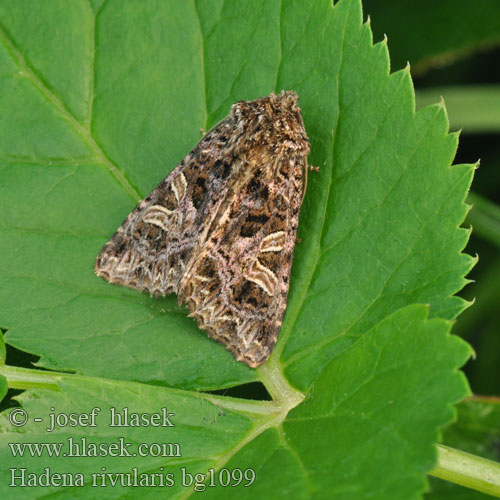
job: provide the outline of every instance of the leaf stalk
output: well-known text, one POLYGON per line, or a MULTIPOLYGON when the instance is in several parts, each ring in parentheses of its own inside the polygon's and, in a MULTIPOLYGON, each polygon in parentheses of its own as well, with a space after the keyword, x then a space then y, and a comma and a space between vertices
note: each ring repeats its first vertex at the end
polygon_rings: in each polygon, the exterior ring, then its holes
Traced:
POLYGON ((434 476, 477 491, 500 498, 500 463, 499 463, 442 445, 437 445, 438 457, 438 465, 428 473, 434 476))

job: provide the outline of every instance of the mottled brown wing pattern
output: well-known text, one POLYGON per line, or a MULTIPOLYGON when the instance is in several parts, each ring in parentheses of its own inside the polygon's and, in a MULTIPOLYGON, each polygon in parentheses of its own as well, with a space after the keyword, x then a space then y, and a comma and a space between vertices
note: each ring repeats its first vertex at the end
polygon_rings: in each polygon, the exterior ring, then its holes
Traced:
POLYGON ((96 261, 96 273, 109 281, 158 295, 178 293, 180 303, 185 302, 201 328, 231 351, 236 359, 252 367, 259 366, 268 358, 277 340, 286 306, 289 278, 302 195, 302 177, 309 151, 309 144, 295 93, 290 91, 250 101, 241 101, 232 106, 230 115, 205 136, 195 148, 149 196, 137 206, 102 250, 96 261))
POLYGON ((224 145, 229 132, 226 122, 222 122, 209 133, 157 187, 154 191, 133 210, 107 244, 102 249, 95 262, 95 273, 111 282, 148 292, 153 295, 161 296, 178 291, 178 284, 193 254, 193 250, 206 229, 207 219, 204 214, 215 213, 223 199, 231 173, 231 166, 223 151, 224 145), (218 192, 220 196, 213 196, 214 192, 218 192))
POLYGON ((302 194, 302 173, 304 165, 304 158, 292 158, 273 166, 263 165, 240 187, 239 198, 233 200, 220 217, 218 229, 195 260, 189 273, 182 278, 179 295, 187 303, 191 316, 195 317, 200 327, 228 348, 238 360, 255 367, 263 363, 269 356, 277 340, 286 307, 290 273, 302 194))

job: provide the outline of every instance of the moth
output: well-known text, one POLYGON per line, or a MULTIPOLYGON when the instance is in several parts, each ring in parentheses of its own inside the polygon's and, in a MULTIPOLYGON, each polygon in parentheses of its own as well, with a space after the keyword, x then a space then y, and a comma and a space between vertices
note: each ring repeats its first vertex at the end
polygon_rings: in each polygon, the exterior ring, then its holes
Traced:
POLYGON ((129 215, 101 251, 95 262, 96 274, 111 282, 159 296, 176 293, 179 304, 186 303, 191 316, 208 335, 222 344, 239 360, 255 368, 267 360, 277 340, 286 308, 290 274, 300 209, 303 197, 303 183, 310 146, 295 91, 284 91, 251 101, 238 101, 232 107, 229 115, 210 130, 181 162, 129 215))

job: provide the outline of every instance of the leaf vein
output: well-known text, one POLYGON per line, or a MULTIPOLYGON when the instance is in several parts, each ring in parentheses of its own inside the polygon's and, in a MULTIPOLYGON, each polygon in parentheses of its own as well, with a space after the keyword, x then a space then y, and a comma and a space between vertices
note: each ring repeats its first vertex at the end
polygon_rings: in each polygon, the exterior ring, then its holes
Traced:
POLYGON ((60 117, 70 125, 94 153, 101 163, 121 185, 129 196, 135 201, 139 201, 141 197, 139 193, 134 186, 130 183, 125 174, 107 155, 92 135, 89 129, 82 125, 50 86, 28 61, 9 35, 4 26, 0 24, 0 39, 9 51, 14 61, 23 72, 25 76, 54 108, 58 113, 60 117))
MULTIPOLYGON (((314 251, 314 263, 310 269, 302 287, 302 291, 298 303, 292 312, 292 318, 286 322, 286 330, 281 332, 279 341, 275 348, 275 352, 274 356, 279 359, 295 324, 304 306, 307 296, 307 292, 315 274, 319 260, 321 256, 321 252, 319 243, 322 239, 325 228, 325 223, 327 219, 327 214, 328 200, 331 193, 331 188, 333 173, 332 171, 328 181, 326 201, 323 205, 323 209, 320 215, 321 220, 317 237, 315 238, 317 245, 310 244, 310 248, 316 248, 314 251)), ((336 76, 337 82, 336 90, 337 92, 337 111, 340 107, 339 76, 342 69, 343 53, 348 16, 346 16, 343 28, 342 37, 342 46, 340 52, 339 68, 336 76)), ((337 113, 337 121, 334 135, 332 143, 332 151, 334 150, 340 117, 340 113, 337 113)))

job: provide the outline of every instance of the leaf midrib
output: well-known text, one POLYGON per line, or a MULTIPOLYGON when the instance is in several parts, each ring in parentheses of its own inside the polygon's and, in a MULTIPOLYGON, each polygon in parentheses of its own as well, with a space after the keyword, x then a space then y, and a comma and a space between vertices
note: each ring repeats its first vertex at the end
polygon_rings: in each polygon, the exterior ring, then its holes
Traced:
MULTIPOLYGON (((326 189, 326 198, 321 215, 321 221, 318 227, 317 235, 314 239, 314 243, 308 246, 316 249, 312 258, 313 263, 310 267, 307 277, 303 280, 302 287, 302 292, 298 300, 294 305, 295 307, 287 313, 292 317, 286 321, 287 328, 282 330, 279 341, 274 350, 272 357, 281 361, 281 356, 286 345, 289 337, 295 326, 298 317, 304 306, 308 293, 309 287, 317 269, 318 262, 321 256, 320 242, 323 236, 327 215, 328 200, 330 196, 333 171, 328 178, 328 185, 326 189)), ((336 98, 338 111, 340 107, 339 79, 342 68, 345 36, 349 15, 346 14, 342 34, 342 43, 338 71, 336 75, 337 84, 336 88, 337 92, 336 98)), ((332 140, 332 159, 337 137, 337 132, 339 127, 340 113, 337 113, 337 119, 332 140)), ((329 7, 333 10, 335 6, 329 7)), ((281 368, 282 373, 284 367, 281 368)))

